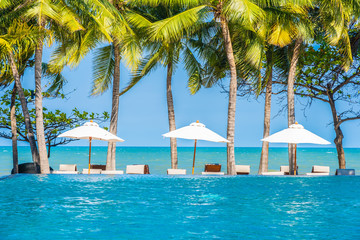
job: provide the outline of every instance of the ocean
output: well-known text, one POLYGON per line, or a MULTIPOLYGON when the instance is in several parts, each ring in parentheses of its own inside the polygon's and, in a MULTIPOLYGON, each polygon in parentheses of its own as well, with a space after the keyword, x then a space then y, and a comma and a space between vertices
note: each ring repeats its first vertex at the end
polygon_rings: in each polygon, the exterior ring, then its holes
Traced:
MULTIPOLYGON (((119 170, 126 170, 126 165, 135 164, 148 164, 150 169, 150 174, 164 175, 170 166, 170 148, 166 147, 117 147, 116 156, 116 168, 119 170)), ((300 174, 310 172, 313 165, 320 165, 329 166, 332 175, 338 167, 337 153, 335 148, 298 148, 297 155, 297 162, 300 174)), ((51 155, 49 161, 51 167, 55 170, 59 169, 59 164, 77 164, 79 170, 87 168, 88 160, 88 147, 56 147, 51 149, 51 155)), ((198 147, 196 155, 195 174, 200 174, 204 169, 204 165, 208 163, 218 163, 222 165, 222 171, 226 171, 226 148, 222 147, 198 147)), ((236 147, 235 149, 236 165, 251 165, 251 174, 257 174, 260 158, 261 148, 236 147)), ((269 169, 279 171, 281 165, 288 165, 288 157, 287 148, 270 148, 269 155, 269 169)), ((178 147, 178 168, 186 169, 187 173, 191 173, 193 157, 193 147, 178 147)), ((0 175, 6 175, 10 173, 12 168, 12 151, 11 147, 0 147, 1 160, 0 163, 0 175)), ((355 169, 359 174, 360 170, 360 148, 346 148, 345 152, 347 168, 355 169)), ((107 147, 92 147, 92 164, 106 164, 107 147)), ((19 163, 28 162, 32 161, 29 147, 19 147, 19 163)))

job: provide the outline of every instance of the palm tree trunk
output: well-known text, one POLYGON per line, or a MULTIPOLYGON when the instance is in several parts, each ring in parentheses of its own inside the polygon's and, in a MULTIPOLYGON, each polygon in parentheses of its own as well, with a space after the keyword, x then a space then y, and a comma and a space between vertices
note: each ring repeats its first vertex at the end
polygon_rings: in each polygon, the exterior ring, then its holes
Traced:
POLYGON ((12 142, 13 162, 13 170, 14 170, 13 174, 17 174, 18 172, 18 158, 17 139, 17 131, 16 112, 15 102, 16 98, 16 86, 14 83, 14 87, 11 98, 10 111, 11 130, 12 136, 12 142))
MULTIPOLYGON (((112 103, 112 109, 111 113, 110 126, 109 130, 112 134, 116 135, 117 133, 118 115, 119 107, 119 98, 120 76, 120 63, 121 57, 120 52, 119 45, 116 40, 115 40, 113 44, 114 50, 114 59, 115 63, 114 70, 113 82, 112 103)), ((108 146, 106 169, 109 170, 115 170, 116 168, 116 162, 115 158, 116 150, 116 143, 110 142, 109 141, 108 146)))
POLYGON ((338 158, 339 166, 340 169, 345 169, 346 167, 345 154, 342 143, 344 137, 342 131, 340 127, 340 121, 338 116, 337 113, 334 99, 333 98, 332 94, 328 94, 329 98, 329 103, 331 108, 333 119, 334 128, 336 135, 334 142, 336 146, 338 158))
MULTIPOLYGON (((10 64, 13 75, 14 78, 17 91, 21 104, 24 117, 25 126, 28 133, 28 137, 32 155, 32 158, 35 165, 39 163, 39 153, 37 148, 33 129, 31 124, 30 115, 28 109, 26 100, 21 83, 19 74, 17 69, 16 66, 15 60, 12 52, 10 52, 9 55, 10 64)), ((37 170, 36 165, 35 167, 37 170)))
POLYGON ((41 80, 42 76, 42 59, 43 45, 42 40, 39 40, 37 48, 35 50, 35 100, 36 122, 36 130, 40 161, 40 172, 43 174, 49 174, 50 172, 46 146, 45 140, 44 125, 43 115, 42 92, 41 80))
MULTIPOLYGON (((288 110, 288 126, 289 126, 295 123, 295 111, 294 98, 295 100, 294 93, 294 85, 296 73, 296 68, 300 53, 300 48, 302 43, 302 39, 298 38, 295 43, 288 76, 287 94, 288 110)), ((289 174, 293 174, 294 172, 295 150, 295 148, 293 144, 289 144, 288 155, 289 153, 289 174)))
POLYGON ((235 166, 235 151, 234 147, 235 125, 236 102, 237 86, 237 77, 235 60, 232 45, 231 38, 227 22, 225 17, 221 16, 221 27, 224 40, 226 54, 230 68, 230 75, 229 98, 228 111, 227 134, 227 140, 230 141, 227 145, 227 175, 236 175, 235 166))
MULTIPOLYGON (((167 99, 168 113, 169 127, 169 131, 173 131, 176 130, 175 117, 174 106, 172 92, 171 85, 173 69, 172 62, 170 61, 167 66, 167 80, 166 85, 167 83, 167 99)), ((170 138, 171 158, 171 168, 173 169, 177 169, 178 165, 177 150, 177 143, 176 138, 170 138)))
POLYGON ((51 143, 49 142, 47 146, 48 152, 47 150, 48 156, 48 160, 50 158, 51 150, 51 143))
MULTIPOLYGON (((267 81, 265 97, 265 102, 264 119, 264 123, 263 138, 265 138, 269 136, 270 131, 271 109, 272 86, 272 75, 273 71, 272 64, 272 51, 271 53, 269 49, 266 54, 267 58, 267 62, 269 66, 267 70, 268 70, 266 77, 268 78, 267 81)), ((258 174, 261 174, 263 172, 267 172, 268 170, 268 160, 269 142, 262 142, 262 149, 260 163, 259 167, 258 174)))

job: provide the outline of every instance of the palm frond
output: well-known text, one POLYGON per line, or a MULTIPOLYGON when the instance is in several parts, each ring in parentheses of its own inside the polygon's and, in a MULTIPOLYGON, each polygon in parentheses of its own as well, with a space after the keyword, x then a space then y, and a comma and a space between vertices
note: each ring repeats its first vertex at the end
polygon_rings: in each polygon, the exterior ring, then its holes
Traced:
POLYGON ((12 2, 8 0, 0 0, 0 9, 4 9, 10 7, 12 4, 12 2))
POLYGON ((121 44, 120 42, 121 48, 122 58, 125 62, 125 63, 130 69, 135 70, 138 66, 140 62, 142 55, 142 47, 139 40, 135 35, 127 35, 122 38, 121 44))
POLYGON ((227 18, 230 21, 241 22, 249 27, 250 27, 255 23, 262 19, 265 15, 264 11, 258 6, 252 2, 248 0, 230 0, 226 1, 223 7, 223 13, 227 18))
POLYGON ((138 83, 141 79, 152 71, 156 69, 156 68, 160 63, 160 61, 163 57, 163 50, 162 52, 161 50, 149 56, 144 58, 140 63, 138 68, 134 73, 129 84, 120 92, 120 96, 126 93, 127 92, 138 83))
POLYGON ((129 12, 126 16, 127 20, 136 28, 140 28, 141 29, 151 27, 152 22, 150 21, 145 17, 140 14, 133 12, 129 12))
POLYGON ((110 86, 112 82, 113 78, 115 64, 114 55, 114 51, 113 44, 106 46, 95 50, 93 60, 93 84, 92 88, 91 95, 99 95, 105 92, 110 86))
POLYGON ((54 5, 52 1, 48 0, 36 0, 34 1, 33 1, 25 16, 29 18, 34 18, 37 22, 43 21, 44 18, 48 18, 56 21, 57 22, 61 22, 61 15, 59 14, 59 10, 56 5, 54 5))
POLYGON ((189 77, 188 82, 188 87, 190 91, 191 94, 194 94, 199 91, 203 83, 202 80, 202 72, 203 72, 201 64, 196 58, 193 53, 189 47, 186 47, 184 51, 184 65, 189 77))
POLYGON ((188 30, 192 28, 194 24, 203 19, 206 13, 204 10, 207 6, 199 6, 182 12, 176 15, 172 16, 160 21, 154 22, 149 30, 150 40, 155 41, 171 42, 178 41, 185 36, 188 30))
POLYGON ((151 7, 156 7, 160 5, 160 4, 169 7, 191 7, 198 6, 198 5, 203 3, 205 1, 201 0, 133 0, 130 2, 136 6, 141 6, 143 5, 151 7))
POLYGON ((42 73, 45 78, 48 79, 49 83, 48 84, 49 86, 46 92, 53 94, 58 95, 63 88, 67 81, 63 75, 62 76, 61 71, 55 71, 51 70, 54 69, 50 67, 48 63, 42 63, 42 73))

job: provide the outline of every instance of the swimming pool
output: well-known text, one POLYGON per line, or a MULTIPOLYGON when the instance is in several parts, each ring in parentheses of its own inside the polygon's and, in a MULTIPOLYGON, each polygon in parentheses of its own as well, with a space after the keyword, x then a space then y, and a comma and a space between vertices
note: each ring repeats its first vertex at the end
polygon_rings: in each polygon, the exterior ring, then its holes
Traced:
POLYGON ((256 176, 214 177, 191 176, 177 177, 153 175, 146 176, 124 175, 119 176, 85 175, 20 175, 12 177, 8 177, 0 179, 0 239, 173 239, 294 239, 360 239, 360 176, 302 177, 274 177, 256 176))

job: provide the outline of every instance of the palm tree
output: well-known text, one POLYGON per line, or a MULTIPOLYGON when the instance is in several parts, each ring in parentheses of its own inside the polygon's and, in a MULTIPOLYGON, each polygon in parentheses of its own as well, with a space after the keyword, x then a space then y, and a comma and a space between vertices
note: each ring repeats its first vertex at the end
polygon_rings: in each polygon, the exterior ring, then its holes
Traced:
POLYGON ((21 83, 20 76, 17 65, 16 60, 17 58, 21 62, 22 57, 27 55, 34 50, 35 46, 36 38, 38 31, 36 28, 30 27, 25 23, 13 22, 7 30, 7 34, 2 35, 0 38, 1 51, 0 52, 2 59, 8 61, 8 65, 11 71, 15 82, 16 90, 18 92, 24 116, 25 125, 28 132, 28 136, 33 160, 35 165, 39 163, 38 161, 39 157, 35 139, 27 104, 21 83))
POLYGON ((13 160, 13 169, 14 169, 13 173, 16 174, 18 173, 18 157, 17 138, 17 132, 16 113, 16 108, 15 104, 16 96, 16 84, 14 84, 14 87, 12 92, 10 108, 10 114, 11 126, 12 140, 13 160))
MULTIPOLYGON (((36 20, 40 31, 45 30, 46 24, 55 22, 68 28, 72 31, 82 30, 83 29, 74 16, 61 1, 57 2, 49 0, 39 0, 34 2, 28 7, 30 7, 27 13, 28 18, 36 20)), ((35 52, 35 100, 37 139, 39 151, 40 163, 40 171, 45 174, 49 173, 49 166, 44 130, 43 115, 42 92, 42 65, 43 47, 46 40, 46 35, 43 35, 43 37, 39 39, 35 52)))
POLYGON ((8 9, 12 9, 11 15, 18 15, 24 21, 29 21, 34 25, 38 25, 38 32, 36 33, 38 41, 35 51, 35 101, 36 117, 37 139, 39 150, 38 154, 39 158, 38 162, 40 166, 41 173, 49 173, 49 165, 47 156, 43 123, 42 102, 42 88, 41 84, 42 66, 42 59, 43 45, 47 40, 51 43, 51 33, 44 27, 57 23, 73 31, 82 29, 81 24, 80 26, 72 12, 68 10, 63 1, 39 0, 33 1, 25 1, 3 2, 0 7, 8 9), (20 12, 25 14, 21 15, 20 16, 20 12))
MULTIPOLYGON (((64 65, 77 66, 86 54, 96 47, 99 43, 109 42, 110 44, 100 47, 95 50, 93 61, 93 80, 92 95, 98 95, 102 94, 109 89, 112 82, 112 108, 110 122, 110 132, 116 135, 119 109, 120 68, 120 61, 124 60, 127 66, 134 69, 140 57, 140 51, 137 37, 127 20, 127 15, 131 13, 137 15, 126 1, 89 1, 93 4, 80 4, 75 1, 68 6, 74 10, 72 11, 79 12, 79 20, 86 30, 79 33, 64 33, 60 31, 59 42, 61 42, 60 46, 56 49, 51 61, 58 69, 62 69, 64 65)), ((109 143, 108 150, 106 168, 108 170, 115 170, 115 153, 116 147, 115 143, 109 143)))
MULTIPOLYGON (((181 30, 173 35, 173 27, 181 25, 184 20, 189 19, 194 19, 198 13, 200 8, 187 10, 184 8, 177 6, 170 7, 162 4, 152 8, 144 8, 140 9, 142 15, 131 15, 129 19, 134 26, 139 29, 140 33, 147 36, 143 41, 143 45, 149 54, 141 61, 128 86, 122 90, 121 95, 127 92, 145 76, 160 65, 162 65, 167 68, 166 85, 166 90, 168 114, 169 131, 176 130, 174 103, 172 92, 172 79, 176 68, 180 60, 182 54, 184 58, 186 67, 190 76, 195 75, 198 69, 195 67, 199 65, 187 41, 186 37, 181 30)), ((176 138, 170 138, 171 162, 171 168, 176 169, 178 166, 176 138)), ((188 20, 192 23, 187 26, 193 27, 195 20, 188 20)))
MULTIPOLYGON (((115 30, 112 35, 112 41, 111 45, 101 48, 99 48, 94 57, 94 81, 92 93, 94 95, 102 94, 108 89, 111 82, 110 78, 112 75, 112 106, 109 131, 116 135, 117 131, 119 107, 120 87, 120 64, 122 57, 123 57, 133 69, 137 64, 138 60, 140 57, 140 49, 138 46, 137 36, 128 23, 119 19, 121 18, 115 18, 116 20, 113 24, 126 25, 125 28, 115 30)), ((117 11, 115 15, 118 15, 125 19, 127 18, 127 14, 135 14, 130 5, 125 1, 109 1, 117 11)), ((116 143, 109 142, 108 147, 106 167, 107 170, 115 170, 116 166, 116 143)))
MULTIPOLYGON (((22 38, 22 34, 33 35, 34 38, 37 36, 38 31, 35 27, 30 27, 26 24, 21 24, 17 22, 13 22, 13 27, 9 28, 9 33, 3 36, 5 40, 10 38, 11 42, 9 44, 10 48, 12 42, 15 55, 7 57, 8 53, 3 51, 4 57, 0 62, 1 70, 0 81, 2 86, 7 87, 16 80, 16 76, 17 74, 20 79, 25 73, 26 69, 33 68, 35 63, 34 58, 35 39, 31 38, 31 36, 27 39, 13 40, 14 37, 22 38), (15 66, 12 65, 11 57, 14 58, 15 66)), ((15 111, 15 100, 18 90, 16 81, 12 92, 10 108, 11 127, 12 133, 14 172, 17 173, 17 161, 18 157, 17 152, 17 137, 15 111)), ((42 74, 49 80, 50 86, 47 93, 57 93, 59 90, 58 82, 63 82, 65 80, 61 73, 51 71, 50 65, 46 63, 42 63, 42 74)), ((27 131, 29 132, 28 136, 32 152, 34 152, 34 156, 38 155, 34 133, 31 122, 27 125, 27 121, 31 116, 26 117, 26 109, 24 113, 27 131)), ((20 97, 21 104, 27 108, 27 101, 25 97, 20 97)), ((33 157, 34 163, 39 164, 38 159, 34 158, 33 157)))
POLYGON ((51 41, 51 32, 44 28, 47 23, 57 23, 69 28, 73 31, 81 29, 81 27, 77 22, 72 13, 64 6, 63 2, 59 1, 56 2, 48 0, 43 1, 39 0, 35 1, 16 1, 0 6, 4 8, 11 9, 11 15, 19 15, 22 21, 28 21, 32 24, 38 26, 38 32, 36 33, 38 41, 37 45, 34 51, 35 53, 35 101, 36 117, 37 139, 39 150, 37 163, 39 163, 41 173, 49 173, 49 165, 47 156, 43 124, 42 101, 42 88, 41 84, 42 66, 42 59, 43 45, 46 39, 51 41), (47 22, 50 18, 52 22, 47 22), (20 13, 24 13, 21 16, 20 13))
MULTIPOLYGON (((266 47, 266 66, 264 82, 266 86, 265 95, 264 126, 263 138, 269 136, 270 130, 271 103, 272 87, 273 68, 275 64, 287 65, 286 62, 285 52, 280 49, 275 50, 274 45, 282 48, 291 43, 294 35, 294 29, 297 29, 296 20, 290 21, 288 19, 302 19, 306 13, 306 7, 311 3, 306 0, 301 2, 297 1, 291 2, 279 2, 275 5, 267 5, 263 8, 266 13, 265 23, 263 27, 266 32, 265 43, 266 47)), ((268 156, 269 142, 263 142, 261 155, 258 173, 260 174, 268 171, 268 156)), ((291 98, 291 93, 287 95, 291 98)))
MULTIPOLYGON (((266 87, 265 94, 265 102, 264 117, 264 121, 263 138, 267 137, 270 133, 270 129, 271 107, 272 86, 273 68, 273 51, 272 47, 269 46, 269 48, 266 52, 266 62, 267 64, 265 76, 266 87)), ((263 172, 267 172, 268 170, 268 159, 269 143, 267 142, 263 142, 262 144, 262 148, 259 167, 258 174, 260 174, 263 172)))
MULTIPOLYGON (((295 123, 294 87, 294 83, 296 75, 296 69, 298 60, 301 53, 301 48, 303 41, 307 41, 313 38, 314 27, 314 23, 325 32, 326 38, 329 44, 339 47, 341 56, 343 57, 343 68, 348 69, 352 61, 350 38, 347 31, 347 27, 349 23, 351 14, 355 11, 355 6, 359 6, 359 1, 350 2, 345 0, 339 0, 330 2, 325 0, 318 0, 308 3, 308 10, 306 15, 300 15, 306 17, 297 17, 288 20, 296 23, 296 26, 293 39, 295 40, 292 52, 287 82, 287 90, 288 94, 287 98, 288 106, 288 126, 295 123)), ((290 144, 289 147, 289 166, 290 173, 294 173, 293 164, 295 155, 294 150, 294 146, 290 144)))
MULTIPOLYGON (((246 0, 221 0, 217 1, 175 0, 163 2, 162 4, 171 8, 178 7, 186 10, 167 19, 154 24, 151 28, 152 32, 151 38, 157 41, 161 40, 169 42, 178 41, 186 34, 188 34, 194 29, 193 26, 199 26, 203 22, 208 22, 211 13, 216 21, 220 22, 220 30, 224 45, 224 50, 226 54, 228 67, 230 71, 229 98, 227 132, 227 138, 230 142, 227 146, 227 173, 231 175, 235 175, 235 154, 234 149, 235 127, 236 98, 237 88, 237 75, 236 60, 234 55, 232 33, 229 24, 236 23, 245 26, 249 29, 252 29, 256 23, 262 16, 263 12, 254 2, 246 0)), ((137 0, 136 3, 145 4, 154 7, 158 6, 159 2, 155 0, 137 0)), ((167 68, 171 69, 171 64, 167 68)), ((172 72, 169 69, 168 73, 172 72)))

